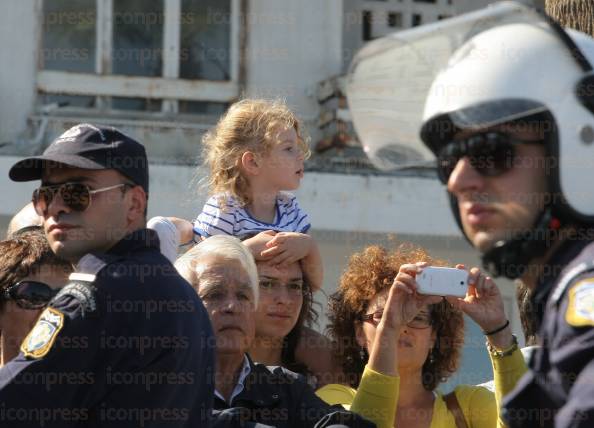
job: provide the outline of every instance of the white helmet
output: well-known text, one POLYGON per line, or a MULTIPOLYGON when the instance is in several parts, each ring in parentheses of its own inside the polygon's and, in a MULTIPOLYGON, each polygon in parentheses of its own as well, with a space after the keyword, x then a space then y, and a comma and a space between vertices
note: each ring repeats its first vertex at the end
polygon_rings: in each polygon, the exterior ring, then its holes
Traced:
MULTIPOLYGON (((451 140, 452 131, 468 128, 483 128, 538 114, 549 114, 556 126, 546 143, 547 154, 555 160, 549 184, 552 192, 563 197, 552 208, 552 215, 566 222, 594 223, 594 92, 594 38, 572 30, 565 31, 545 16, 522 4, 511 2, 502 2, 483 10, 426 26, 397 33, 369 44, 354 59, 348 79, 348 95, 354 124, 367 152, 376 165, 385 169, 402 166, 390 160, 389 151, 415 152, 405 163, 429 158, 427 148, 435 154, 451 140)), ((518 254, 534 252, 521 246, 515 249, 518 254)), ((452 208, 459 223, 457 204, 453 203, 452 208)))
POLYGON ((513 23, 488 30, 476 35, 455 52, 445 69, 440 72, 432 85, 426 102, 421 137, 434 152, 440 148, 439 136, 432 132, 440 119, 448 118, 457 129, 492 126, 545 111, 550 113, 555 122, 558 137, 548 142, 548 153, 557 159, 557 167, 551 185, 563 195, 568 209, 577 219, 594 221, 594 193, 591 188, 594 181, 594 116, 592 111, 594 98, 594 79, 589 61, 594 62, 594 38, 573 30, 567 30, 568 40, 562 40, 549 24, 544 22, 538 25, 531 23, 513 23), (574 56, 568 48, 567 41, 574 43, 574 56))

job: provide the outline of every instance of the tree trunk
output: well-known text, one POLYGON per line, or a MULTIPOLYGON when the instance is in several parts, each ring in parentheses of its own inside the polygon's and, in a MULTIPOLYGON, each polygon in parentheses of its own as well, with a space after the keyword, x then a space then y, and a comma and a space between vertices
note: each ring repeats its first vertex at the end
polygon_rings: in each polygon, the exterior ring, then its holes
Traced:
POLYGON ((547 14, 558 22, 564 27, 569 27, 587 34, 594 37, 594 1, 590 0, 545 0, 545 10, 547 14))

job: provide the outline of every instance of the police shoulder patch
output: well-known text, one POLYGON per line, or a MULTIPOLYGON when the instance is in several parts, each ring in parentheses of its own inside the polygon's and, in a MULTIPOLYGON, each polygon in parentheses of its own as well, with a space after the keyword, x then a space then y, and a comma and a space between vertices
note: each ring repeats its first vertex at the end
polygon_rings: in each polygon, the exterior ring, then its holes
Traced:
POLYGON ((66 286, 62 288, 54 298, 54 302, 64 297, 70 297, 77 301, 81 316, 84 317, 89 315, 93 315, 97 311, 96 294, 97 290, 93 283, 96 277, 93 275, 77 273, 72 273, 69 277, 69 282, 66 286))
POLYGON ((36 324, 26 337, 21 345, 21 350, 26 357, 38 359, 44 357, 50 350, 57 336, 64 324, 64 314, 55 308, 47 307, 40 316, 36 324))
POLYGON ((568 291, 568 304, 565 316, 566 322, 571 325, 576 327, 589 326, 594 326, 594 278, 588 278, 577 283, 568 291))

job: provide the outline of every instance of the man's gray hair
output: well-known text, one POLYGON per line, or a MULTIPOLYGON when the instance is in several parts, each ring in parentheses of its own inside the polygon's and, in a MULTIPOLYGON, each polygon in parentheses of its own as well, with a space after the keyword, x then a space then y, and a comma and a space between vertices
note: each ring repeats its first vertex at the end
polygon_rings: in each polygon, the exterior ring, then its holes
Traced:
POLYGON ((255 301, 256 307, 259 299, 259 283, 257 267, 253 256, 247 247, 238 238, 228 235, 214 235, 197 244, 184 254, 177 259, 175 266, 182 277, 195 287, 198 274, 196 268, 199 261, 205 258, 214 256, 229 260, 237 260, 246 272, 249 278, 255 301))

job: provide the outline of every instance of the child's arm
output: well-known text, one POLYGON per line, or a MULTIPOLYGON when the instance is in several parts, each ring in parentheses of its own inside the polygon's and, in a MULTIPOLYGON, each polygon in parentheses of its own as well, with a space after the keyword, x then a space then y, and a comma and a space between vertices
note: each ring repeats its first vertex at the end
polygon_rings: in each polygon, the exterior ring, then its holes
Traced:
POLYGON ((261 252, 260 256, 266 259, 270 259, 271 264, 289 264, 298 261, 300 261, 304 274, 311 285, 313 292, 321 288, 323 280, 323 268, 322 261, 318 246, 314 239, 310 235, 294 232, 279 232, 271 239, 266 244, 267 249, 261 252))
POLYGON ((266 260, 271 258, 272 256, 265 257, 260 254, 268 248, 266 245, 269 241, 273 239, 277 232, 269 230, 257 234, 250 238, 246 239, 242 242, 250 251, 254 257, 255 261, 261 261, 266 260))
POLYGON ((321 255, 317 243, 310 235, 305 235, 311 238, 311 248, 307 256, 300 260, 303 272, 309 281, 310 284, 313 291, 321 289, 323 282, 323 267, 321 255))

